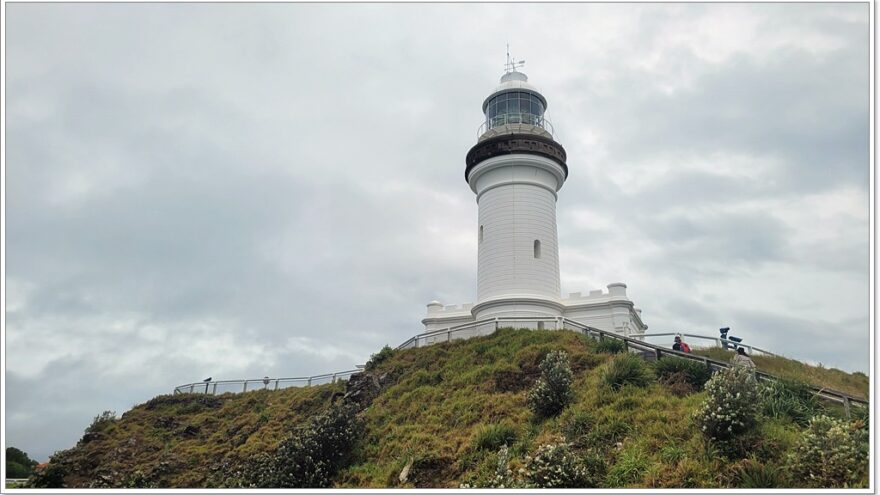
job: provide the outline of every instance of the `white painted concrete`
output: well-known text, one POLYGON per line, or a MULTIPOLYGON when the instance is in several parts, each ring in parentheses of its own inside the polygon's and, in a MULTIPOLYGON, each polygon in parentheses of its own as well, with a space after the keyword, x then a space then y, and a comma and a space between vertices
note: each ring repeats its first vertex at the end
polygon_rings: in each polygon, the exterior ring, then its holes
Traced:
POLYGON ((469 184, 477 196, 479 211, 478 229, 482 227, 483 237, 478 246, 477 303, 502 296, 538 296, 553 300, 559 298, 560 282, 557 233, 556 228, 556 193, 564 181, 564 170, 550 159, 533 155, 513 154, 491 158, 474 167, 469 176, 469 184), (540 257, 535 257, 535 240, 541 243, 540 257))
MULTIPOLYGON (((614 283, 607 286, 608 292, 592 291, 586 296, 575 293, 566 298, 561 297, 556 209, 557 194, 566 180, 565 170, 552 159, 525 153, 496 156, 483 161, 472 168, 467 179, 478 203, 478 223, 475 230, 478 237, 477 302, 458 306, 445 306, 435 301, 429 304, 426 318, 422 320, 426 331, 442 330, 488 318, 515 317, 565 317, 599 329, 627 335, 644 332, 648 327, 642 322, 640 312, 627 297, 625 283, 614 283), (539 253, 535 243, 540 243, 539 253)), ((484 102, 484 110, 490 98, 507 91, 526 91, 536 95, 546 104, 546 100, 521 72, 505 74, 500 84, 484 102)), ((491 129, 492 135, 520 132, 518 127, 502 126, 491 129)), ((537 322, 522 322, 524 327, 537 327, 537 322)), ((473 332, 477 336, 495 328, 488 328, 473 332)))

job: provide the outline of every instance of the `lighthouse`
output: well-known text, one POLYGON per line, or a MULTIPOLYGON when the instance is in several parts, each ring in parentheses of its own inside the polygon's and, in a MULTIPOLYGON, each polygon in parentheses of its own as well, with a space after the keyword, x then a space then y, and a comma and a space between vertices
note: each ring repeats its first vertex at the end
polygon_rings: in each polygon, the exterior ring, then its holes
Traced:
POLYGON ((544 117, 548 101, 529 81, 525 74, 514 69, 504 73, 499 84, 485 100, 482 106, 485 118, 478 141, 466 155, 465 179, 476 196, 478 207, 478 245, 477 300, 473 309, 476 319, 500 315, 517 316, 545 315, 556 316, 562 315, 556 210, 557 195, 568 175, 565 149, 554 139, 549 122, 544 117))
POLYGON ((585 295, 577 292, 562 298, 556 210, 558 196, 569 174, 566 150, 556 139, 552 125, 544 116, 549 102, 520 69, 522 62, 511 62, 510 57, 499 83, 482 102, 483 120, 476 143, 466 154, 464 178, 476 198, 478 208, 477 235, 477 282, 475 303, 443 306, 438 300, 428 304, 426 317, 422 321, 427 331, 442 331, 475 323, 475 333, 480 334, 479 322, 507 318, 518 323, 508 326, 545 328, 540 319, 564 317, 598 328, 627 335, 644 332, 648 327, 642 322, 640 312, 626 296, 626 284, 619 282, 607 284, 607 291, 594 290, 585 295), (534 323, 528 324, 529 317, 537 318, 534 323))

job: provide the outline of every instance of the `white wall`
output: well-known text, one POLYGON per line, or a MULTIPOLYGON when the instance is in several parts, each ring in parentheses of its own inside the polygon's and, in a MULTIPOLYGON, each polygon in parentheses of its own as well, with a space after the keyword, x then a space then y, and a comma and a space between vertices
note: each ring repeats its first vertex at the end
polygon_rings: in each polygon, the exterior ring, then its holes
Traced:
POLYGON ((482 239, 478 244, 477 303, 498 297, 532 295, 558 299, 561 291, 556 218, 556 192, 564 180, 562 169, 553 161, 539 156, 514 154, 491 158, 474 167, 468 180, 477 196, 479 213, 476 233, 478 237, 482 225, 482 239), (534 256, 534 242, 540 240, 540 258, 534 256))

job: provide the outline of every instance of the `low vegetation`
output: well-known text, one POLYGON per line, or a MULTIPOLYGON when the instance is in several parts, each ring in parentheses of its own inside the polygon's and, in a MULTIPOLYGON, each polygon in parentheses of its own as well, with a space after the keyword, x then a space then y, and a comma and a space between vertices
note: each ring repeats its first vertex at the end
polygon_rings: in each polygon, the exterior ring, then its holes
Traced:
POLYGON ((528 398, 530 407, 535 414, 540 417, 550 417, 558 415, 571 400, 572 396, 571 386, 572 380, 572 372, 567 354, 563 351, 550 351, 540 363, 541 375, 530 393, 528 398))
POLYGON ((710 378, 702 370, 670 357, 651 364, 630 353, 610 351, 607 346, 574 332, 502 329, 493 335, 400 351, 383 350, 374 356, 362 382, 377 383, 377 389, 351 410, 345 383, 275 391, 264 390, 217 396, 190 394, 160 396, 121 415, 101 415, 75 447, 52 456, 49 466, 32 475, 32 486, 65 487, 396 487, 604 487, 608 488, 867 487, 867 411, 854 407, 852 419, 845 418, 842 408, 816 402, 801 384, 807 376, 838 390, 859 392, 862 377, 831 370, 785 364, 793 381, 759 385, 746 369, 719 373, 710 378))
MULTIPOLYGON (((780 356, 768 356, 756 354, 751 357, 759 369, 769 374, 795 382, 804 383, 831 389, 865 399, 868 399, 869 379, 867 375, 860 372, 848 373, 838 369, 825 367, 821 364, 811 365, 792 359, 780 356)), ((692 352, 725 362, 730 362, 734 354, 732 351, 717 347, 712 348, 696 349, 692 352)))
POLYGON ((38 462, 28 457, 28 454, 15 447, 7 447, 5 452, 6 454, 6 476, 10 479, 21 479, 28 478, 32 473, 38 462))

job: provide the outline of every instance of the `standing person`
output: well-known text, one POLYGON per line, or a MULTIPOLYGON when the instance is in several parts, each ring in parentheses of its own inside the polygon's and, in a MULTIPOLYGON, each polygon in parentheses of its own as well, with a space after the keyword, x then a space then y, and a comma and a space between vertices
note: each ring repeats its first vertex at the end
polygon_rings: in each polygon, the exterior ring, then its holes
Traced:
POLYGON ((674 339, 674 343, 672 347, 672 349, 676 351, 683 352, 682 345, 681 337, 679 336, 675 336, 674 339))
POLYGON ((675 336, 674 341, 672 349, 680 352, 689 353, 691 352, 690 347, 682 340, 681 336, 675 336))
POLYGON ((755 369, 756 365, 751 358, 747 355, 742 347, 738 347, 736 350, 736 353, 731 361, 734 366, 743 366, 751 369, 755 369))

